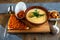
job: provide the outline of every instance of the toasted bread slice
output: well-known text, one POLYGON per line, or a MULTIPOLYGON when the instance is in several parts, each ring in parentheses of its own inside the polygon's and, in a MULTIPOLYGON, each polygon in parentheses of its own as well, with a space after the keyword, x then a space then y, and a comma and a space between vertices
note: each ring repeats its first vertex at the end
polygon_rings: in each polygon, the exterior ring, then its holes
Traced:
POLYGON ((15 15, 16 14, 11 14, 8 22, 8 29, 13 29, 11 30, 16 29, 18 30, 19 29, 28 29, 26 25, 20 20, 17 19, 15 15))

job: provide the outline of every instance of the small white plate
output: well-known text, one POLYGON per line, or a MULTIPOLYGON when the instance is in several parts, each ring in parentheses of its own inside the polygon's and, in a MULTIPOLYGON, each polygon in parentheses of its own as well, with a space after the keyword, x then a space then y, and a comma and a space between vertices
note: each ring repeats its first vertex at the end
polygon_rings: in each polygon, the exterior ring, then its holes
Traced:
MULTIPOLYGON (((17 16, 18 12, 22 11, 26 12, 25 11, 27 8, 25 3, 23 2, 18 2, 16 5, 15 10, 15 14, 17 18, 18 18, 17 16)), ((21 19, 20 17, 19 19, 21 19)))

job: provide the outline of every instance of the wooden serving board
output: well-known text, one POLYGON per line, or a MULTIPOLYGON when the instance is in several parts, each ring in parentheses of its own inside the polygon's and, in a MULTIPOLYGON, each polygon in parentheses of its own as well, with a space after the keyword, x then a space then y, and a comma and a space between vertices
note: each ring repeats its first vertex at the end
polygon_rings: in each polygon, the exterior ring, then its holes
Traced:
POLYGON ((28 23, 30 22, 25 21, 23 21, 27 23, 26 24, 31 28, 27 30, 9 30, 8 28, 8 33, 41 33, 50 32, 50 27, 48 21, 45 23, 41 25, 35 25, 28 23))
MULTIPOLYGON (((29 22, 26 21, 26 20, 23 20, 26 23, 27 26, 31 27, 31 29, 28 30, 10 30, 8 29, 8 31, 9 33, 45 33, 45 32, 50 32, 50 27, 48 21, 45 23, 41 25, 38 25, 38 26, 29 23, 29 22)), ((7 21, 10 18, 8 17, 9 15, 8 14, 0 14, 0 24, 2 24, 3 26, 6 26, 7 21), (4 22, 2 20, 4 20, 4 22), (4 18, 2 19, 2 18, 4 18)))

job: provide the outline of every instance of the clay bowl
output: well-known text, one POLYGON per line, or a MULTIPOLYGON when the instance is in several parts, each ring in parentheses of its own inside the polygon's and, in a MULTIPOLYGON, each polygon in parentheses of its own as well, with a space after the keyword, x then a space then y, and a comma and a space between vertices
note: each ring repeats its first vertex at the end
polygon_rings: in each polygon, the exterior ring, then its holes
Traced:
POLYGON ((49 13, 47 9, 43 7, 39 6, 32 6, 28 8, 27 8, 25 12, 26 13, 25 17, 27 21, 33 24, 44 24, 48 19, 48 13, 49 13), (28 12, 32 9, 36 9, 34 8, 43 10, 46 14, 46 20, 45 21, 41 23, 37 23, 29 21, 29 19, 27 17, 28 12))

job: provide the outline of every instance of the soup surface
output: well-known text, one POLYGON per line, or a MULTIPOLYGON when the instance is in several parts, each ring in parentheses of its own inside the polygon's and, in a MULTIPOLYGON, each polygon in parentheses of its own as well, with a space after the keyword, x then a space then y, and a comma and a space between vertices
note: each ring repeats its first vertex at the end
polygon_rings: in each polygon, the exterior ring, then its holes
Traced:
POLYGON ((27 20, 33 23, 37 23, 37 24, 45 22, 47 20, 47 16, 45 11, 41 9, 37 9, 35 8, 30 10, 29 10, 26 15, 27 20))

